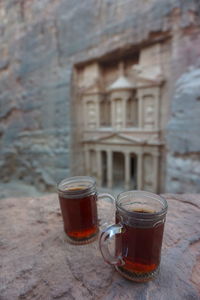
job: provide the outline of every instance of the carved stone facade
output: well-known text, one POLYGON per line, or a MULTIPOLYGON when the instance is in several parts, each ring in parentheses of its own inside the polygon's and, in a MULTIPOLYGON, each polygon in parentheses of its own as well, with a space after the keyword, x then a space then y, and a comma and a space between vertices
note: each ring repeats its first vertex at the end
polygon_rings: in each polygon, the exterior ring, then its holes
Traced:
POLYGON ((158 44, 143 49, 136 55, 137 59, 130 58, 126 60, 122 58, 104 63, 97 61, 80 66, 75 69, 75 95, 79 108, 79 113, 76 117, 83 126, 79 130, 79 139, 82 146, 84 169, 83 173, 97 178, 98 185, 110 188, 118 187, 128 189, 140 189, 155 192, 160 191, 160 181, 163 177, 161 165, 163 142, 161 136, 161 120, 162 88, 165 82, 165 78, 162 68, 162 63, 160 57, 161 46, 158 44))

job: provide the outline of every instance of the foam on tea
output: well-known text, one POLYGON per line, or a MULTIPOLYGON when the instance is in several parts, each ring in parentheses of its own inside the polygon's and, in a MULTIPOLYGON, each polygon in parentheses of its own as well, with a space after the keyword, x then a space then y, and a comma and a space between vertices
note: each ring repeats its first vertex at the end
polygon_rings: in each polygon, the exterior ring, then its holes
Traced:
POLYGON ((132 212, 140 213, 144 213, 147 214, 145 213, 149 214, 148 213, 152 214, 156 212, 157 211, 149 209, 147 210, 146 208, 146 210, 142 208, 140 208, 132 210, 132 212))
POLYGON ((86 189, 85 187, 69 187, 64 190, 66 191, 70 191, 68 192, 72 191, 76 191, 74 192, 81 191, 82 191, 86 189))

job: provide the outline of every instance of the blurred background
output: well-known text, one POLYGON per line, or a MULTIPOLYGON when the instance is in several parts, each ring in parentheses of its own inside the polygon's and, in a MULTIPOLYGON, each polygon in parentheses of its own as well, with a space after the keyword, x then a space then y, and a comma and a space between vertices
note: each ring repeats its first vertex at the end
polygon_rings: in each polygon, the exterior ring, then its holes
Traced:
POLYGON ((56 191, 56 184, 65 177, 77 175, 90 175, 96 177, 98 186, 108 189, 139 189, 162 193, 200 193, 200 0, 59 0, 1 0, 0 5, 0 167, 1 173, 0 197, 37 194, 56 191))

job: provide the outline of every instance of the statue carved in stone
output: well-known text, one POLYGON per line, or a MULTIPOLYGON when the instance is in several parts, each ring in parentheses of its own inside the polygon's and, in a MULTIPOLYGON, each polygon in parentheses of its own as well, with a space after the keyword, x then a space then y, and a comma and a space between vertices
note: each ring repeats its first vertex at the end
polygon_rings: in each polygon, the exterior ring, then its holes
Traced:
POLYGON ((95 127, 96 119, 95 107, 94 102, 91 101, 87 103, 87 109, 88 121, 87 119, 88 123, 88 124, 90 128, 94 128, 95 127))
POLYGON ((115 102, 115 123, 117 127, 121 127, 122 125, 122 103, 121 99, 117 99, 115 102))
POLYGON ((145 96, 144 99, 144 127, 148 129, 152 129, 154 126, 155 120, 155 116, 154 112, 155 108, 154 104, 154 100, 152 96, 145 96))

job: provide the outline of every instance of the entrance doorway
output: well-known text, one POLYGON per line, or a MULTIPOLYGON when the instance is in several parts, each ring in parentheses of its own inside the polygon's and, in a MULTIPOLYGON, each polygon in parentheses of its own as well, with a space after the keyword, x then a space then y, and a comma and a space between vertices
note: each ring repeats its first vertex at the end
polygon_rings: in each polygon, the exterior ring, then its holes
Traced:
POLYGON ((102 167, 102 185, 103 187, 107 187, 107 155, 106 151, 101 151, 101 155, 102 167))
POLYGON ((130 188, 133 189, 137 189, 137 158, 136 154, 132 153, 130 155, 130 165, 131 163, 130 170, 131 174, 130 175, 130 188))

